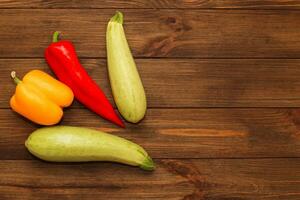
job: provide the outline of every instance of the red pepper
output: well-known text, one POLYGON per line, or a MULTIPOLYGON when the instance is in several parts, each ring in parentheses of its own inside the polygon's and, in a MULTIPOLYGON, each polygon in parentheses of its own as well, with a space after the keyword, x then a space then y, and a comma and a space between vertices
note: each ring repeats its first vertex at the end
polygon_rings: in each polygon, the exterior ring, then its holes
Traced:
POLYGON ((72 89, 77 100, 79 101, 91 110, 98 114, 104 118, 111 121, 120 126, 124 127, 123 123, 115 112, 112 106, 101 89, 89 76, 79 61, 73 45, 70 41, 62 40, 63 41, 58 41, 59 32, 55 32, 53 35, 53 42, 45 51, 45 57, 50 67, 54 72, 60 81, 61 81, 67 85, 72 89))

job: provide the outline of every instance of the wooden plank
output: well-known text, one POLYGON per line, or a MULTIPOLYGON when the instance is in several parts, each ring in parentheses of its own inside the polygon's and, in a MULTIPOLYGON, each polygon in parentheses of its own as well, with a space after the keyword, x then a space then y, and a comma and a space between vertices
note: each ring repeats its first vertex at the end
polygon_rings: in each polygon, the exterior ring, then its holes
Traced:
POLYGON ((229 0, 213 0, 205 1, 197 0, 193 1, 189 0, 159 0, 161 1, 153 0, 133 0, 129 1, 121 0, 106 0, 102 1, 94 0, 87 0, 83 1, 79 0, 63 0, 65 1, 47 0, 2 0, 0 3, 0 8, 114 8, 118 9, 125 8, 170 8, 193 9, 197 8, 200 9, 209 9, 213 8, 230 9, 291 9, 299 9, 300 5, 299 1, 295 0, 229 0))
MULTIPOLYGON (((216 58, 267 58, 299 58, 300 52, 300 12, 296 10, 283 11, 277 10, 180 10, 124 9, 125 19, 125 28, 128 40, 135 57, 187 57, 216 58)), ((73 41, 80 57, 105 57, 105 34, 106 24, 116 10, 78 9, 37 9, 33 10, 13 9, 1 9, 0 34, 1 41, 0 52, 0 57, 42 57, 44 50, 50 42, 52 33, 56 30, 62 31, 62 37, 73 41)))
POLYGON ((182 199, 186 200, 193 199, 201 200, 208 199, 237 199, 241 200, 260 199, 272 200, 277 199, 300 199, 300 159, 267 159, 201 160, 166 160, 157 160, 157 169, 153 172, 145 172, 139 169, 116 164, 104 163, 74 164, 53 164, 37 161, 2 161, 0 164, 0 198, 8 200, 18 200, 29 199, 34 200, 47 199, 80 199, 84 200, 101 199, 169 199, 176 200, 182 199))
MULTIPOLYGON (((300 60, 296 59, 282 60, 263 60, 241 59, 235 60, 227 59, 223 60, 173 59, 137 59, 137 64, 146 90, 148 101, 148 107, 152 108, 169 107, 167 108, 184 107, 300 107, 300 60)), ((0 102, 0 108, 9 108, 9 99, 14 91, 15 85, 10 79, 9 75, 11 70, 16 70, 20 77, 32 69, 40 69, 50 72, 49 68, 43 59, 0 59, 0 85, 6 93, 1 95, 0 102)), ((104 90, 112 102, 110 85, 107 76, 106 61, 102 59, 83 59, 82 62, 91 76, 104 90)), ((79 107, 78 103, 74 103, 74 107, 79 107)))
MULTIPOLYGON (((253 157, 257 158, 268 157, 299 157, 300 153, 299 127, 300 117, 300 109, 149 109, 145 119, 138 125, 130 124, 126 123, 126 129, 119 128, 96 115, 85 109, 69 109, 65 111, 64 119, 61 124, 82 127, 88 127, 111 133, 131 140, 139 144, 145 148, 153 158, 238 158, 245 157, 249 158, 253 157)), ((39 127, 30 122, 8 109, 0 109, 0 159, 33 159, 25 148, 24 143, 26 139, 32 131, 39 127)))

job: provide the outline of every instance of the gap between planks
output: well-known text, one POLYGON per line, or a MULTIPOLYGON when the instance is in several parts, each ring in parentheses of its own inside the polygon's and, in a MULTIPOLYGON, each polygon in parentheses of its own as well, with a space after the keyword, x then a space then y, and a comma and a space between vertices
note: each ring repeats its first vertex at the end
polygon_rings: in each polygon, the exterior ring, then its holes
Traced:
POLYGON ((300 11, 300 8, 279 8, 281 7, 275 8, 229 8, 132 8, 120 7, 116 8, 112 7, 102 8, 91 8, 85 7, 81 8, 73 7, 57 7, 49 8, 35 7, 29 8, 23 7, 25 8, 17 7, 0 7, 0 10, 13 10, 11 9, 18 10, 79 10, 83 9, 92 10, 114 10, 112 9, 118 10, 122 9, 131 10, 186 10, 191 10, 195 11, 200 10, 243 10, 250 10, 248 11, 255 10, 268 10, 273 11, 271 10, 278 11, 282 11, 280 10, 289 11, 300 11))
MULTIPOLYGON (((139 56, 134 58, 136 60, 183 60, 181 61, 188 60, 235 60, 300 60, 300 57, 253 57, 175 57, 149 57, 139 56)), ((37 57, 39 56, 33 57, 26 57, 19 56, 15 57, 0 57, 0 60, 33 60, 46 59, 43 57, 37 57)), ((91 57, 82 56, 78 56, 78 58, 83 60, 96 59, 106 60, 108 58, 106 57, 95 57, 91 56, 91 57)))
MULTIPOLYGON (((155 161, 166 160, 267 160, 286 159, 300 159, 300 155, 299 157, 294 156, 281 156, 277 157, 202 157, 198 158, 190 157, 192 158, 187 157, 181 158, 183 157, 167 157, 151 158, 155 161)), ((52 162, 44 161, 38 158, 34 157, 32 158, 34 159, 0 159, 2 161, 39 161, 45 163, 54 163, 52 162)), ((80 163, 113 163, 115 162, 103 161, 94 161, 90 162, 78 162, 80 163)), ((66 164, 70 163, 70 164, 74 163, 78 163, 76 162, 57 162, 59 163, 66 164)))

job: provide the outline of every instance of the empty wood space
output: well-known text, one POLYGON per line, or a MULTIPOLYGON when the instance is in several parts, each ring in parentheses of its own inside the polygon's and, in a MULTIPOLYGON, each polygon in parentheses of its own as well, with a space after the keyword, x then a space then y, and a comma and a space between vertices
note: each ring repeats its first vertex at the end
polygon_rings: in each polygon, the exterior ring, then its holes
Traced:
POLYGON ((0 199, 10 199, 19 200, 28 199, 35 200, 46 199, 48 200, 57 199, 157 199, 161 200, 168 199, 265 199, 269 200, 278 199, 299 199, 300 159, 268 159, 230 160, 226 159, 208 160, 198 160, 162 159, 157 161, 157 170, 153 172, 145 172, 137 169, 116 164, 110 164, 106 163, 64 164, 46 163, 38 160, 30 161, 25 161, 21 160, 15 161, 7 160, 0 162, 0 174, 1 178, 0 199))
MULTIPOLYGON (((300 30, 298 23, 300 16, 300 10, 182 10, 122 9, 124 13, 124 26, 134 57, 149 57, 216 58, 299 58, 300 30)), ((0 58, 29 57, 43 57, 45 48, 50 44, 53 31, 61 31, 61 38, 71 40, 75 44, 79 57, 106 57, 105 44, 106 24, 117 9, 106 9, 102 10, 94 9, 34 9, 34 13, 31 9, 2 9, 0 25, 1 29, 0 36, 2 40, 0 46, 0 58)))
POLYGON ((300 2, 295 0, 137 0, 130 1, 66 0, 2 0, 0 6, 0 200, 37 200, 70 199, 75 200, 124 199, 199 200, 249 200, 263 199, 267 200, 300 199, 300 23, 300 2), (51 42, 52 33, 57 30, 61 31, 61 39, 69 40, 73 42, 81 62, 89 74, 101 87, 113 103, 107 71, 105 35, 107 23, 116 10, 124 12, 124 29, 147 94, 148 108, 146 116, 138 125, 126 123, 126 129, 121 129, 88 110, 76 100, 70 108, 65 109, 64 117, 60 124, 97 129, 126 138, 143 146, 158 165, 155 171, 149 173, 137 168, 113 163, 48 163, 35 158, 25 149, 24 142, 30 133, 40 127, 15 113, 9 108, 9 99, 13 95, 15 86, 10 77, 10 71, 15 70, 20 78, 32 69, 39 69, 53 75, 44 58, 44 50, 51 42))

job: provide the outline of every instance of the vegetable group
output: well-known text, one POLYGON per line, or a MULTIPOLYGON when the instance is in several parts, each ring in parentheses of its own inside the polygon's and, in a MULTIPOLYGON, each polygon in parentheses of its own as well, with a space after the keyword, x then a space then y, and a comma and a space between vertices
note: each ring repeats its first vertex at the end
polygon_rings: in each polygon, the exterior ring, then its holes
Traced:
POLYGON ((60 82, 44 72, 39 70, 32 70, 25 75, 22 81, 16 77, 16 73, 13 71, 11 75, 17 85, 15 93, 10 100, 10 104, 13 110, 32 121, 39 124, 44 125, 52 125, 58 123, 61 119, 63 115, 62 107, 67 107, 72 103, 73 99, 73 93, 71 89, 64 84, 60 82))
POLYGON ((35 131, 30 135, 25 144, 29 151, 34 155, 44 160, 54 162, 77 162, 100 161, 108 161, 117 162, 134 166, 138 166, 143 169, 148 170, 154 170, 154 163, 145 150, 140 146, 132 142, 122 138, 102 132, 86 128, 73 127, 69 126, 55 126, 53 127, 48 127, 39 129, 35 131))
MULTIPOLYGON (((45 58, 48 64, 60 81, 41 71, 37 70, 33 70, 26 74, 22 81, 16 77, 16 73, 12 71, 11 76, 17 85, 15 93, 10 100, 10 104, 13 110, 36 123, 42 125, 53 125, 59 122, 63 116, 63 112, 62 108, 70 105, 75 97, 80 102, 88 108, 104 118, 124 128, 124 124, 117 114, 107 98, 101 89, 91 78, 80 63, 73 45, 69 40, 58 41, 59 31, 53 33, 53 43, 46 48, 45 53, 45 58)), ((154 170, 154 163, 148 154, 141 146, 123 138, 99 131, 85 128, 66 126, 53 126, 38 129, 32 133, 26 141, 25 145, 30 152, 37 157, 46 161, 55 162, 75 162, 106 161, 117 162, 139 167, 145 170, 154 170)), ((145 116, 147 105, 145 91, 124 33, 123 25, 123 16, 121 12, 117 12, 110 20, 107 27, 106 39, 107 43, 108 69, 113 95, 118 109, 123 117, 129 122, 137 123, 145 116)))
POLYGON ((140 121, 145 115, 147 106, 145 92, 142 83, 129 47, 126 38, 123 27, 123 16, 121 12, 117 12, 110 20, 107 27, 106 39, 107 45, 107 56, 109 76, 113 94, 115 101, 119 111, 124 118, 129 122, 136 123, 140 121))
POLYGON ((123 123, 117 115, 114 110, 112 106, 101 89, 89 76, 83 67, 80 63, 77 57, 73 44, 69 41, 58 41, 59 32, 55 32, 53 36, 53 43, 46 49, 45 53, 45 57, 50 67, 54 72, 58 78, 72 89, 77 100, 79 101, 87 107, 104 118, 111 121, 120 126, 124 127, 123 123))

